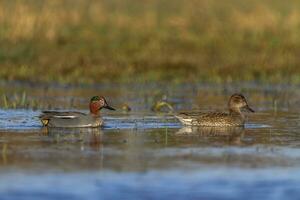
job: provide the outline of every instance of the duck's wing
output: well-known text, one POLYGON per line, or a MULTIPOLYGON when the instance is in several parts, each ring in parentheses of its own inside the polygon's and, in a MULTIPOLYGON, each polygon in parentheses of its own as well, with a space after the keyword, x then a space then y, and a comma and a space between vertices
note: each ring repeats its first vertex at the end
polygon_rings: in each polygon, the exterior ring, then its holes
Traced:
POLYGON ((212 112, 208 113, 204 113, 198 117, 205 118, 219 118, 228 117, 229 115, 228 113, 218 112, 212 112))
POLYGON ((192 117, 207 114, 203 112, 180 112, 180 114, 179 112, 177 116, 188 117, 192 117))
POLYGON ((41 119, 59 118, 62 119, 72 119, 77 118, 81 116, 86 116, 86 114, 84 113, 73 111, 75 112, 67 112, 51 111, 42 111, 42 114, 38 117, 41 119))
POLYGON ((174 116, 178 116, 182 117, 197 118, 214 118, 227 117, 228 115, 227 113, 219 112, 211 112, 207 113, 203 112, 182 112, 177 115, 174 116))

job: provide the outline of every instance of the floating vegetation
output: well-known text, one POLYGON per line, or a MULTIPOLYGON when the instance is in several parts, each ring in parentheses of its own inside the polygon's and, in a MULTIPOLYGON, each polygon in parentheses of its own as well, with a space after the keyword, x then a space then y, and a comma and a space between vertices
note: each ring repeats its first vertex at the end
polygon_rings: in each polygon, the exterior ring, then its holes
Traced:
POLYGON ((157 112, 172 112, 174 111, 173 106, 169 103, 165 101, 157 101, 151 108, 152 111, 157 112))
POLYGON ((163 94, 159 93, 157 94, 156 94, 152 100, 152 102, 154 102, 152 106, 151 105, 151 110, 155 112, 166 112, 170 113, 174 111, 174 110, 173 106, 169 103, 168 99, 168 95, 167 94, 163 94))
POLYGON ((122 111, 126 113, 130 112, 132 110, 130 106, 127 104, 123 104, 122 107, 122 111))

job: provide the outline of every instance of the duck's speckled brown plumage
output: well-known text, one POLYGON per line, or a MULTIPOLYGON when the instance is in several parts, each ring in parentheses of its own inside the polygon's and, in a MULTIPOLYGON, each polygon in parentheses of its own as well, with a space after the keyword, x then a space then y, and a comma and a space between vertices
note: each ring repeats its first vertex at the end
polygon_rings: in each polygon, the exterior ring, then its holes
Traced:
POLYGON ((230 97, 228 104, 229 109, 229 113, 215 112, 208 113, 198 112, 186 112, 180 113, 174 117, 178 118, 181 123, 185 125, 194 126, 243 126, 245 122, 245 118, 243 113, 241 112, 241 108, 245 108, 249 111, 254 112, 248 105, 246 100, 244 96, 240 94, 235 94, 230 97))

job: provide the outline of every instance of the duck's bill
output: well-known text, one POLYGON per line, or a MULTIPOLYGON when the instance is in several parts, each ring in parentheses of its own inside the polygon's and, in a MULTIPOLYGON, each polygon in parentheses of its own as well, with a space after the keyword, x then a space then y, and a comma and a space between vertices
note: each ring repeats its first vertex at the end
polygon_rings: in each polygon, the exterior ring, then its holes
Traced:
POLYGON ((114 110, 115 112, 115 108, 112 107, 108 105, 103 108, 105 108, 110 110, 114 110))
POLYGON ((245 108, 247 111, 252 112, 256 112, 254 110, 247 105, 245 108))

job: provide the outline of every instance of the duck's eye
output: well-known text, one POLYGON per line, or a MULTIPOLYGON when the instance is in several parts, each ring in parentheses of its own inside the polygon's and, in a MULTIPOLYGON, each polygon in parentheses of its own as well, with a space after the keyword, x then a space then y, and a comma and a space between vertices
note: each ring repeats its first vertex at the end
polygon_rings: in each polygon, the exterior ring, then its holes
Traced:
POLYGON ((100 99, 99 102, 100 106, 104 106, 105 105, 105 101, 102 99, 100 99))
POLYGON ((242 102, 241 98, 237 97, 235 99, 234 97, 234 102, 237 103, 238 103, 242 102))

